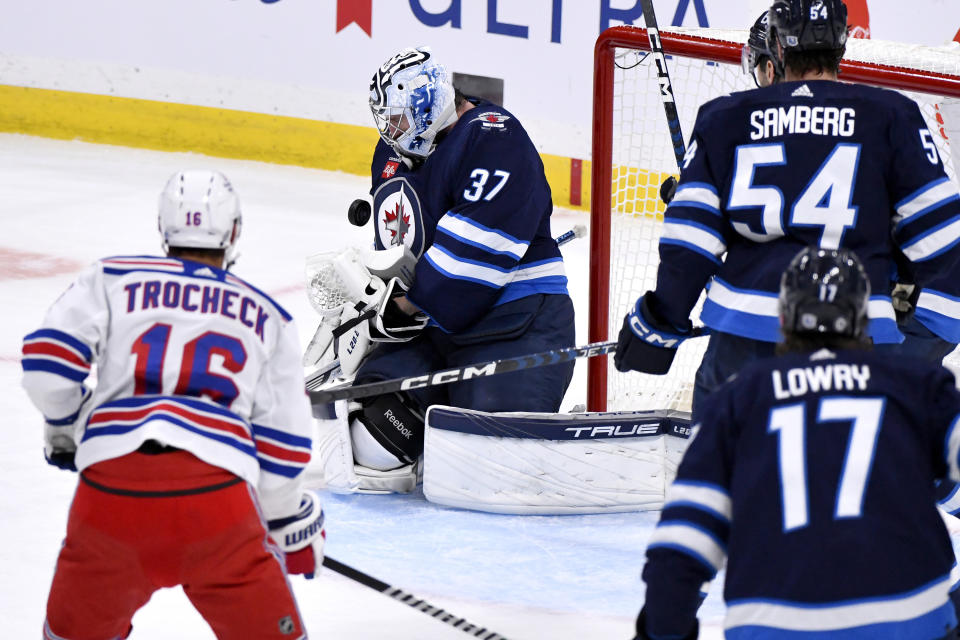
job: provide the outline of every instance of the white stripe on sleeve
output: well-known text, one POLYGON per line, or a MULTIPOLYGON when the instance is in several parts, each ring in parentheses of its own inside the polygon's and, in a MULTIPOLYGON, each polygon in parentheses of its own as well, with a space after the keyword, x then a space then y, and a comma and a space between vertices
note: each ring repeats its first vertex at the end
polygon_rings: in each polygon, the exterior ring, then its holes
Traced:
POLYGON ((529 242, 522 242, 502 232, 485 227, 467 218, 450 213, 446 213, 439 221, 437 228, 466 243, 478 247, 491 253, 509 255, 518 260, 522 258, 529 246, 529 242))

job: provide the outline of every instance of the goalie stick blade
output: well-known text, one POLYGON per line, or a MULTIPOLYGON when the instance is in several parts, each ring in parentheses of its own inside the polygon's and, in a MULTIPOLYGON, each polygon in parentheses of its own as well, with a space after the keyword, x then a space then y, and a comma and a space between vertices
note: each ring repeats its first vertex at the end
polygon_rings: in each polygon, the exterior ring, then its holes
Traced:
POLYGON ((507 637, 471 623, 398 588, 392 586, 356 569, 325 555, 322 562, 323 566, 335 572, 418 610, 440 621, 482 640, 509 640, 507 637))

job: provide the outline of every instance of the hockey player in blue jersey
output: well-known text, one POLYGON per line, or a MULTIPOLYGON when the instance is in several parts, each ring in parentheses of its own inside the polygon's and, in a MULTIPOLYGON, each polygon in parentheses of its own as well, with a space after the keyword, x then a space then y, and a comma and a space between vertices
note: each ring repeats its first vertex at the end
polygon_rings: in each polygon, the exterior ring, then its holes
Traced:
MULTIPOLYGON (((379 67, 371 82, 370 106, 381 136, 372 159, 372 190, 376 248, 407 247, 417 259, 411 286, 404 296, 393 296, 385 311, 392 322, 418 316, 427 318, 428 326, 415 338, 405 342, 383 342, 369 355, 354 379, 359 384, 575 345, 574 314, 561 255, 550 229, 551 193, 538 152, 517 118, 501 106, 455 91, 448 72, 427 47, 403 50, 379 67)), ((442 404, 485 411, 557 411, 572 377, 572 362, 531 372, 520 372, 368 399, 351 407, 349 416, 353 455, 358 466, 373 472, 412 468, 423 449, 423 414, 429 405, 442 404)))
POLYGON ((713 331, 695 382, 692 417, 697 420, 704 397, 751 359, 771 355, 779 338, 776 313, 776 290, 779 274, 800 246, 849 247, 861 256, 875 293, 870 302, 870 336, 878 345, 902 341, 889 293, 895 253, 902 252, 921 286, 949 272, 956 260, 960 229, 960 194, 945 174, 931 134, 914 102, 896 92, 835 82, 846 39, 846 6, 839 0, 776 0, 769 12, 769 48, 785 80, 769 87, 718 98, 701 107, 682 168, 680 185, 666 212, 656 289, 644 295, 625 319, 614 362, 619 370, 665 374, 680 343, 691 334, 690 312, 705 286, 709 288, 700 320, 713 331))
MULTIPOLYGON (((902 343, 884 343, 878 349, 890 357, 909 355, 940 363, 960 342, 960 274, 956 273, 960 263, 956 264, 951 272, 931 282, 922 289, 911 282, 908 262, 901 258, 897 277, 900 281, 893 287, 892 300, 896 313, 898 327, 905 337, 902 343)), ((760 88, 782 81, 782 74, 773 63, 773 55, 767 42, 768 12, 764 12, 750 29, 748 42, 744 45, 742 59, 744 72, 752 76, 760 88)), ((943 483, 937 487, 938 503, 953 515, 960 514, 960 487, 952 483, 943 483)))
POLYGON ((777 306, 785 340, 778 348, 779 356, 748 363, 736 377, 711 394, 667 497, 661 518, 648 544, 643 577, 648 589, 636 626, 638 640, 697 638, 700 586, 713 579, 726 560, 724 595, 726 602, 725 637, 729 640, 896 638, 923 640, 956 638, 957 615, 953 601, 955 560, 950 538, 932 498, 934 478, 960 479, 960 397, 953 376, 941 366, 908 356, 895 360, 872 351, 867 334, 870 282, 853 252, 810 247, 799 252, 783 274, 777 306))
MULTIPOLYGON (((899 327, 905 338, 902 343, 888 343, 883 348, 889 355, 908 354, 925 358, 940 363, 960 342, 960 277, 953 273, 940 277, 922 289, 911 283, 908 273, 898 274, 901 281, 894 289, 892 295, 899 327)), ((782 81, 782 73, 773 62, 773 54, 767 41, 768 23, 768 12, 764 11, 751 28, 747 43, 743 46, 742 65, 745 73, 752 76, 758 87, 764 87, 782 81)))

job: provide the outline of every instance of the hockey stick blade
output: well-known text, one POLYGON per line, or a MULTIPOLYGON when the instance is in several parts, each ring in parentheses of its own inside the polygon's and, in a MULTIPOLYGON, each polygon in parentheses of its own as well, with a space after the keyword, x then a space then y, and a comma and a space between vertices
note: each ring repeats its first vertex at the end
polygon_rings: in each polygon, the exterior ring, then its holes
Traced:
POLYGON ((392 586, 358 570, 329 557, 325 556, 322 562, 323 566, 328 568, 335 572, 418 610, 440 621, 482 640, 509 640, 505 636, 473 624, 400 589, 392 586))

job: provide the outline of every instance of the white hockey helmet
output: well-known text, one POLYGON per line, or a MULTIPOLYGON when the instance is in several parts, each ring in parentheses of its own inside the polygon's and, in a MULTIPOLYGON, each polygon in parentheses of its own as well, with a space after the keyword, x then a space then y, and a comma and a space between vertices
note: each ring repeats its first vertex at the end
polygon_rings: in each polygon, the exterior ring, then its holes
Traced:
POLYGON ((168 251, 170 247, 205 249, 221 249, 225 251, 225 265, 232 264, 235 245, 241 232, 242 218, 238 197, 228 179, 221 172, 209 170, 189 170, 177 172, 169 179, 159 198, 158 224, 164 250, 168 251))
POLYGON ((397 152, 406 156, 422 159, 426 158, 435 148, 435 138, 438 132, 456 121, 455 93, 450 76, 444 66, 437 62, 429 47, 404 49, 384 63, 373 76, 370 87, 369 104, 381 138, 397 152))

